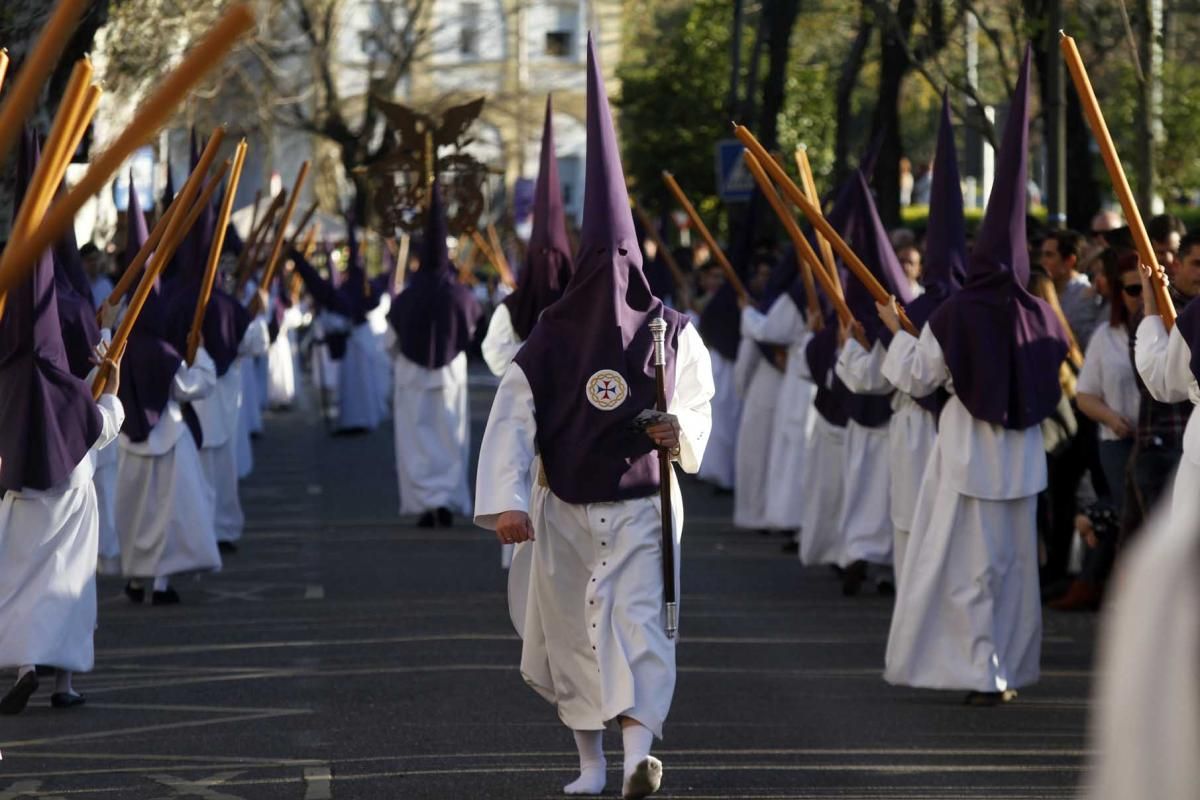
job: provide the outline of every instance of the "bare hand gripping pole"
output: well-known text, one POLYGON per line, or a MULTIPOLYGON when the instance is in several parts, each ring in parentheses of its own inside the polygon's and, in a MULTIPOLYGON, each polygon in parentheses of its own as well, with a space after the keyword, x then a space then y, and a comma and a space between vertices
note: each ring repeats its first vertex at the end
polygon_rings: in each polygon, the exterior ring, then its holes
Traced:
MULTIPOLYGON (((668 638, 674 639, 678 626, 678 615, 675 574, 675 560, 671 496, 671 455, 668 448, 659 447, 658 451, 659 459, 661 516, 662 520, 662 554, 664 595, 666 618, 665 628, 668 638)), ((665 388, 665 338, 667 323, 660 317, 649 323, 654 345, 654 359, 656 376, 657 410, 667 413, 667 402, 665 388)))

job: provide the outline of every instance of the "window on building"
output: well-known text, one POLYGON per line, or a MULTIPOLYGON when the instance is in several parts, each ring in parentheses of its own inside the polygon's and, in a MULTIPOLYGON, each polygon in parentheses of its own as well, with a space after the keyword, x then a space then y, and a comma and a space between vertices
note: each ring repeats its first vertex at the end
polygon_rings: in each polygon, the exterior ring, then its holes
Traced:
POLYGON ((479 53, 480 26, 481 4, 477 2, 463 2, 460 9, 460 34, 459 47, 461 56, 477 57, 479 53))
POLYGON ((558 57, 569 57, 573 54, 571 46, 572 42, 572 35, 570 31, 550 31, 546 32, 545 52, 547 56, 558 57))

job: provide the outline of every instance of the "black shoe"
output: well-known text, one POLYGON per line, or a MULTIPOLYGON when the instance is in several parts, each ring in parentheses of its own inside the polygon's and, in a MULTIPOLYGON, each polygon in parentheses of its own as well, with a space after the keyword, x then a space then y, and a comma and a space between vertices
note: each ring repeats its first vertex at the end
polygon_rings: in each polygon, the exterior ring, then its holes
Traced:
POLYGON ((85 704, 86 699, 83 695, 73 692, 56 692, 51 695, 51 707, 55 709, 65 709, 77 707, 85 704))
POLYGON ((126 584, 124 591, 125 594, 130 601, 135 604, 143 604, 145 597, 145 591, 144 587, 135 587, 131 582, 126 584))
POLYGON ((896 593, 895 585, 893 581, 884 579, 877 582, 877 591, 879 595, 886 597, 894 597, 896 593))
POLYGON ((163 591, 154 591, 152 595, 152 605, 157 606, 177 605, 181 602, 181 598, 173 587, 169 587, 163 591))
POLYGON ((39 683, 36 672, 30 671, 20 678, 0 701, 0 714, 9 715, 15 715, 24 710, 30 698, 37 690, 39 683))
POLYGON ((829 566, 834 575, 836 579, 840 580, 844 577, 845 571, 843 568, 836 564, 830 564, 829 566))
POLYGON ((969 692, 964 700, 964 705, 976 707, 992 707, 1009 703, 1016 699, 1017 695, 1017 691, 1009 689, 1002 692, 983 692, 973 691, 969 692))
POLYGON ((439 507, 436 511, 437 525, 440 527, 444 527, 448 528, 453 526, 453 516, 450 510, 444 507, 439 507))
POLYGON ((220 553, 224 555, 238 553, 238 546, 232 541, 218 541, 218 548, 220 553))
POLYGON ((734 492, 732 489, 727 489, 723 487, 719 486, 712 486, 712 494, 715 496, 732 496, 734 492))
POLYGON ((771 535, 773 531, 770 529, 762 528, 764 529, 758 529, 758 533, 763 536, 767 536, 771 535))
POLYGON ((416 524, 418 528, 434 528, 436 525, 435 515, 433 511, 425 511, 419 518, 416 524))
POLYGON ((842 594, 848 597, 857 595, 866 576, 867 566, 866 562, 861 560, 855 562, 845 569, 842 579, 842 594))
POLYGON ((781 551, 786 554, 795 554, 799 552, 799 541, 792 540, 782 545, 781 551))

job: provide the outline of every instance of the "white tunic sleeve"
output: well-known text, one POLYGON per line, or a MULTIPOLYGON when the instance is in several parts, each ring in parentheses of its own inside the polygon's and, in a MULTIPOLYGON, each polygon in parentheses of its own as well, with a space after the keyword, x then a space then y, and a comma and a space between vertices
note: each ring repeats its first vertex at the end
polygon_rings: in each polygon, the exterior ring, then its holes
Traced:
POLYGON ((750 306, 743 309, 741 320, 741 334, 759 342, 787 345, 792 343, 802 336, 805 330, 804 321, 791 297, 785 293, 778 297, 765 315, 750 306))
POLYGON ((930 328, 926 324, 918 340, 902 330, 895 334, 884 359, 881 372, 884 378, 902 392, 916 398, 926 397, 941 387, 950 387, 951 377, 942 350, 930 328))
POLYGON ((104 393, 97 402, 102 418, 102 429, 99 439, 94 443, 92 448, 93 452, 103 449, 118 437, 125 418, 125 413, 120 399, 115 395, 104 393))
POLYGON ((668 405, 668 411, 678 419, 681 428, 679 465, 684 471, 691 474, 698 472, 708 441, 712 423, 710 402, 716 392, 712 373, 711 358, 694 326, 687 325, 680 331, 676 355, 674 392, 668 405))
POLYGON ((1135 343, 1135 362, 1138 372, 1151 395, 1159 402, 1168 403, 1182 402, 1189 399, 1189 389, 1194 380, 1189 364, 1191 356, 1190 350, 1177 325, 1168 336, 1160 316, 1146 316, 1138 326, 1135 343))
POLYGON ((856 339, 849 338, 839 354, 835 369, 837 375, 851 392, 858 394, 883 395, 890 393, 894 388, 884 375, 882 369, 887 352, 880 341, 876 341, 870 351, 866 351, 856 339))
POLYGON ((499 377, 503 375, 523 344, 512 327, 512 319, 507 305, 501 303, 494 311, 485 337, 481 346, 483 358, 493 374, 499 377))
POLYGON ((260 357, 266 354, 270 345, 270 336, 267 322, 264 316, 259 315, 248 327, 239 344, 238 356, 260 357))
POLYGON ((494 399, 480 449, 476 484, 475 525, 494 531, 500 514, 507 511, 520 511, 528 513, 531 494, 531 469, 536 453, 535 444, 536 426, 533 394, 523 370, 515 364, 505 372, 494 399))
POLYGON ((213 390, 217 381, 214 362, 202 346, 198 351, 194 364, 190 368, 184 361, 180 366, 175 376, 172 387, 172 399, 180 403, 184 403, 202 399, 208 396, 213 390))

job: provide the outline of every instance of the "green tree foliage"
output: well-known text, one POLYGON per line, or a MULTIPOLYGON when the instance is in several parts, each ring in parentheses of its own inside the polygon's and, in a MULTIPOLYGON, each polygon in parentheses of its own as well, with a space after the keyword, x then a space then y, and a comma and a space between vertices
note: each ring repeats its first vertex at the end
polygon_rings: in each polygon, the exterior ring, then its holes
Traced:
MULTIPOLYGON (((630 20, 626 51, 617 72, 622 87, 618 105, 624 164, 634 195, 655 213, 675 207, 661 180, 661 171, 670 170, 707 222, 714 222, 719 209, 714 164, 714 143, 730 136, 728 108, 732 15, 729 0, 699 0, 693 3, 671 3, 641 21, 630 20)), ((751 48, 748 35, 744 53, 751 48)))

